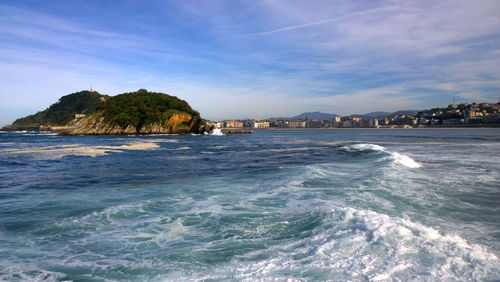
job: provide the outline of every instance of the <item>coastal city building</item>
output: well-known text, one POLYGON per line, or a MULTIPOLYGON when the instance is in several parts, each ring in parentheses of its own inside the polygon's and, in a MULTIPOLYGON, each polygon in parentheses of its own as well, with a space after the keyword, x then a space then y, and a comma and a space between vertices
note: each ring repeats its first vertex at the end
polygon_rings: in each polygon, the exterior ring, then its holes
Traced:
POLYGON ((306 121, 289 121, 288 123, 288 127, 291 128, 305 128, 306 126, 306 121))
POLYGON ((270 123, 266 121, 254 121, 253 124, 252 128, 268 128, 270 127, 270 123))
POLYGON ((257 129, 274 128, 403 128, 426 127, 481 126, 500 126, 500 102, 495 104, 486 103, 458 104, 453 103, 444 108, 436 108, 420 111, 406 111, 398 112, 384 116, 371 117, 364 115, 354 115, 342 117, 338 116, 328 120, 324 119, 310 119, 306 114, 305 119, 275 119, 273 118, 265 120, 256 119, 244 120, 226 120, 221 122, 222 128, 253 128, 257 129))
POLYGON ((225 128, 240 128, 244 127, 244 125, 242 121, 238 120, 226 120, 222 122, 225 128))

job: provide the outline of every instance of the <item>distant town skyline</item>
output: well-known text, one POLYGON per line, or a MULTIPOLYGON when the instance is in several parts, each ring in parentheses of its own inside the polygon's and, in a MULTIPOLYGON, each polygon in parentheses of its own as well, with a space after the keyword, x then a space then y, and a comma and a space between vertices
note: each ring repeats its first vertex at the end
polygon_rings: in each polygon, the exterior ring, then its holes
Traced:
POLYGON ((185 100, 206 118, 214 120, 295 116, 300 113, 317 111, 342 115, 359 114, 376 111, 416 110, 457 103, 485 102, 496 103, 500 95, 500 5, 497 0, 463 1, 264 1, 123 1, 44 1, 22 0, 1 2, 0 10, 0 126, 11 123, 16 119, 45 109, 64 95, 90 88, 105 94, 114 95, 143 88, 173 95, 185 100))

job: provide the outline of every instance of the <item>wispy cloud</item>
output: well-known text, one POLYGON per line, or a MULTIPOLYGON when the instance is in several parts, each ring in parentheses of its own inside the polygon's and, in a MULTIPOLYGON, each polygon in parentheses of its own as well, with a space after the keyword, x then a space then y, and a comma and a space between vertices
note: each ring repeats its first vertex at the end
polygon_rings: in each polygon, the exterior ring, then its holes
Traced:
POLYGON ((288 26, 276 29, 265 31, 248 34, 251 35, 267 35, 282 32, 295 30, 309 27, 313 27, 319 25, 323 25, 328 23, 332 23, 342 21, 351 18, 363 16, 370 14, 380 13, 381 12, 395 10, 399 10, 401 7, 385 7, 379 8, 363 11, 350 13, 351 14, 343 15, 338 17, 320 20, 307 23, 288 26))
POLYGON ((336 110, 334 111, 337 113, 346 115, 354 113, 364 113, 377 109, 377 111, 393 111, 407 109, 417 109, 425 106, 414 93, 408 93, 408 88, 403 85, 392 85, 383 87, 357 91, 325 97, 311 99, 309 102, 318 107, 329 107, 336 110))
POLYGON ((488 96, 481 93, 475 92, 462 92, 464 93, 460 93, 456 96, 469 100, 467 101, 477 102, 475 103, 484 102, 490 102, 488 101, 495 102, 499 100, 500 100, 500 94, 496 95, 499 97, 491 97, 494 95, 488 95, 488 96))
MULTIPOLYGON (((114 94, 143 87, 176 95, 189 101, 206 116, 211 118, 264 117, 272 115, 293 115, 298 112, 316 110, 346 114, 367 111, 404 109, 442 105, 455 97, 468 101, 482 99, 493 103, 500 92, 500 6, 496 0, 469 1, 465 0, 423 1, 288 1, 284 0, 241 2, 223 0, 207 1, 161 1, 141 5, 140 11, 133 0, 98 8, 89 3, 41 3, 31 7, 15 2, 0 4, 0 98, 3 105, 13 108, 28 108, 41 110, 61 96, 93 85, 103 92, 114 94), (82 17, 80 10, 94 11, 93 17, 82 17)), ((8 117, 0 117, 0 123, 14 119, 11 113, 8 117)))

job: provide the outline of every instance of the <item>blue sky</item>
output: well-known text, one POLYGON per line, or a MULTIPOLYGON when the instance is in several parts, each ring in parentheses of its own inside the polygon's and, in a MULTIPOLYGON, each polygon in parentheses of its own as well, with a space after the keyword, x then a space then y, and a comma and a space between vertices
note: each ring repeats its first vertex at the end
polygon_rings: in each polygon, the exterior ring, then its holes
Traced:
POLYGON ((8 124, 17 118, 44 109, 64 95, 92 87, 99 92, 114 95, 143 88, 171 94, 186 100, 206 118, 215 120, 238 118, 290 116, 306 111, 318 111, 341 114, 428 108, 450 104, 454 98, 459 102, 497 102, 500 94, 500 0, 388 1, 301 1, 297 0, 211 1, 103 1, 83 0, 64 1, 0 1, 0 125, 8 124))

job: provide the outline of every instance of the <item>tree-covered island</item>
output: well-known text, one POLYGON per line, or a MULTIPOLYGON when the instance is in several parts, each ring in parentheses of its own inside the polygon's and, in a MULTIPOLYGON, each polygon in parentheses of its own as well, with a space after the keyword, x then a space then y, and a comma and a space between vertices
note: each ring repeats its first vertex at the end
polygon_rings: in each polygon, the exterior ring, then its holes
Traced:
POLYGON ((165 134, 202 133, 210 130, 211 124, 201 118, 199 113, 191 108, 187 102, 176 97, 161 93, 150 92, 145 89, 109 97, 96 92, 82 91, 65 96, 46 110, 30 116, 16 120, 12 125, 7 126, 2 130, 37 130, 50 129, 61 130, 64 135, 106 135, 139 134, 165 134))

